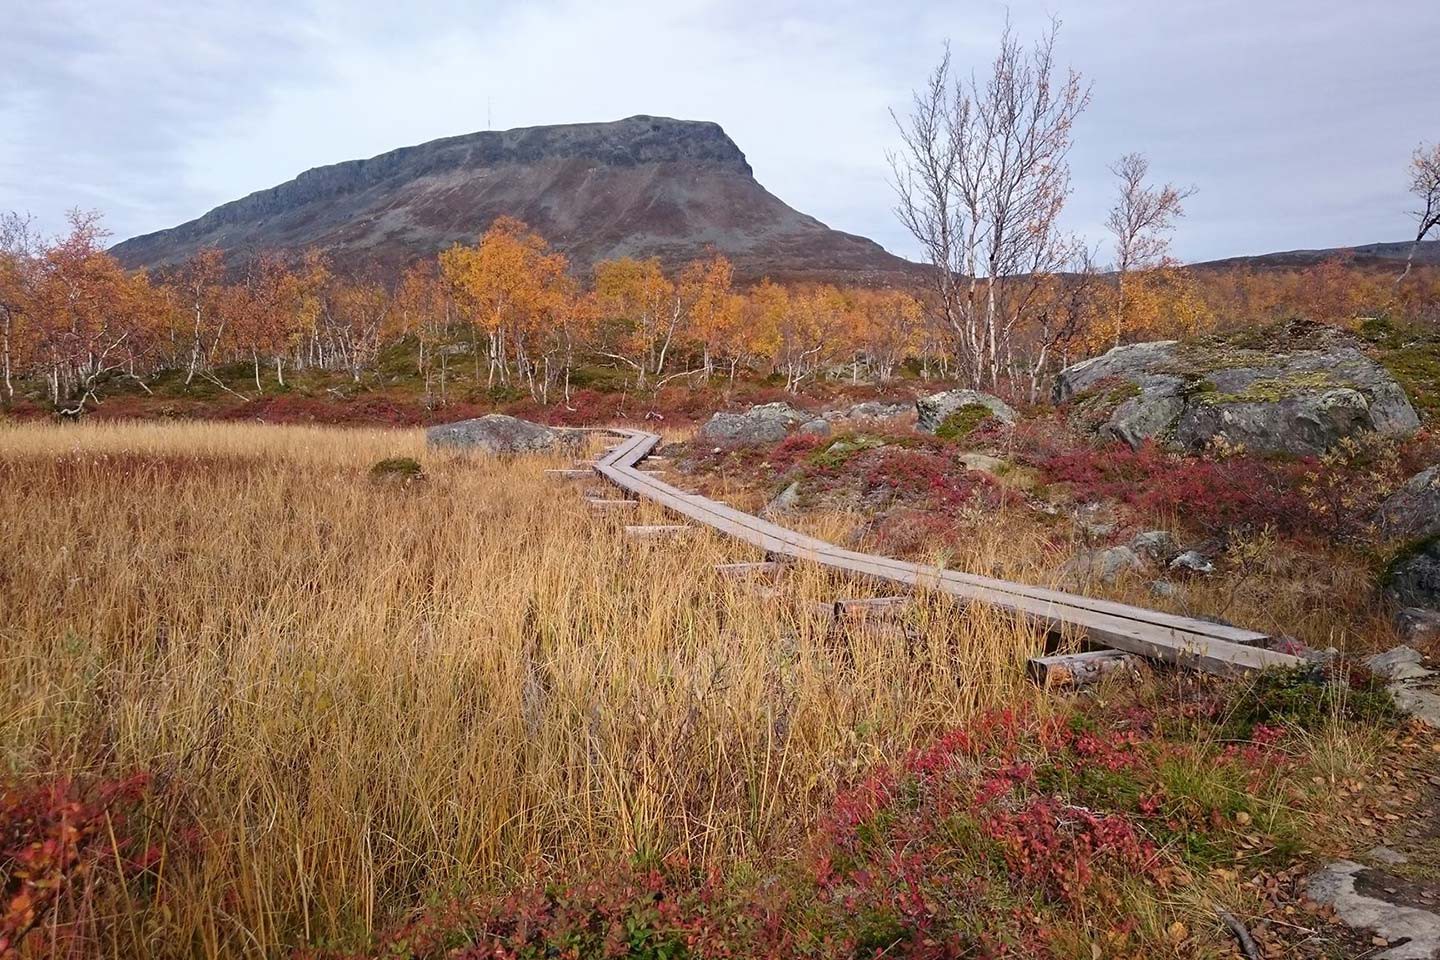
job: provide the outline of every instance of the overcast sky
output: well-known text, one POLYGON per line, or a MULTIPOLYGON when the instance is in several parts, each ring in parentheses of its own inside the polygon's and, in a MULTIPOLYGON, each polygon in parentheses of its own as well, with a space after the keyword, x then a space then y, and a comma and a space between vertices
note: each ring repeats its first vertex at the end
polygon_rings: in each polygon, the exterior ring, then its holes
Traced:
MULTIPOLYGON (((868 236, 903 256, 916 251, 894 219, 884 151, 896 145, 889 109, 902 109, 949 39, 961 68, 982 70, 992 56, 1007 9, 1002 3, 841 0, 723 3, 700 0, 539 0, 504 2, 357 0, 0 0, 0 210, 29 211, 47 231, 58 230, 68 207, 101 209, 116 239, 175 225, 230 199, 289 179, 304 169, 477 129, 616 119, 640 113, 719 121, 746 154, 760 182, 793 206, 838 228, 868 236)), ((1174 245, 1184 260, 1405 238, 1408 230, 1404 167, 1418 141, 1440 139, 1440 3, 1433 0, 1307 0, 1059 0, 1046 4, 1017 1, 1007 5, 1021 35, 1034 38, 1052 13, 1062 19, 1059 56, 1093 83, 1093 104, 1076 127, 1069 226, 1098 240, 1113 189, 1106 165, 1129 150, 1148 154, 1155 177, 1197 187, 1174 245)))

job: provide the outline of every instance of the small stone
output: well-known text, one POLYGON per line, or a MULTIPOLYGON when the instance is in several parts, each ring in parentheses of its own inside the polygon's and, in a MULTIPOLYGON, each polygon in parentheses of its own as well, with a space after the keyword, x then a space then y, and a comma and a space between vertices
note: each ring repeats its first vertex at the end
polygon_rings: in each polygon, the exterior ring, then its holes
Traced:
POLYGON ((1440 534, 1440 465, 1435 465, 1413 476, 1377 509, 1375 518, 1384 536, 1405 540, 1420 540, 1440 534))
POLYGON ((1440 611, 1432 610, 1416 607, 1408 607, 1400 610, 1395 617, 1395 623, 1400 636, 1410 644, 1420 644, 1440 641, 1440 611))
POLYGON ((1007 465, 1005 460, 979 453, 968 452, 960 454, 957 458, 958 462, 968 469, 991 474, 995 474, 1007 465))
POLYGON ((813 418, 785 403, 781 402, 754 406, 744 413, 717 412, 699 430, 697 435, 701 440, 737 445, 777 442, 785 437, 790 428, 813 418))
POLYGON ((799 505, 801 486, 799 481, 795 481, 790 484, 763 509, 760 515, 766 517, 781 515, 795 511, 799 505))
POLYGON ((1107 584, 1113 583, 1125 575, 1144 569, 1144 564, 1134 552, 1126 546, 1107 549, 1082 552, 1065 564, 1060 571, 1062 580, 1080 585, 1095 581, 1107 584))
POLYGON ((1367 858, 1386 865, 1397 865, 1407 863, 1409 858, 1405 855, 1387 846, 1381 845, 1370 850, 1367 854, 1367 858))
POLYGON ((1014 424, 1019 418, 1018 412, 994 395, 967 389, 957 389, 926 396, 916 401, 917 429, 932 434, 941 429, 947 418, 966 408, 984 408, 985 415, 1006 424, 1014 424))
POLYGON ((490 414, 478 418, 432 427, 427 430, 427 442, 432 446, 499 455, 519 454, 552 450, 559 446, 576 444, 584 434, 560 428, 553 428, 501 414, 490 414))
POLYGON ((1119 524, 1116 506, 1110 502, 1094 502, 1081 505, 1075 509, 1075 523, 1089 537, 1096 539, 1108 537, 1115 532, 1119 524))
POLYGON ((1431 727, 1440 728, 1440 696, 1417 688, 1407 683, 1393 683, 1388 688, 1398 708, 1431 727))
POLYGON ((882 421, 898 419, 910 415, 915 409, 913 404, 903 403, 889 404, 877 401, 866 401, 854 405, 844 411, 830 411, 825 414, 826 420, 843 419, 855 421, 882 421))
POLYGON ((1213 573, 1215 568, 1212 562, 1194 549, 1184 551, 1171 560, 1168 566, 1172 570, 1195 574, 1208 575, 1213 573))
POLYGON ((1432 675, 1433 672, 1421 666, 1424 658, 1419 651, 1404 645, 1398 645, 1390 650, 1367 657, 1363 660, 1364 665, 1373 673, 1386 679, 1398 681, 1420 679, 1432 675))
POLYGON ((818 418, 803 423, 798 427, 798 432, 821 437, 827 437, 831 435, 832 431, 831 425, 827 420, 818 418))
POLYGON ((1152 530, 1137 534, 1130 542, 1130 547, 1139 555, 1157 563, 1162 563, 1178 553, 1178 548, 1173 537, 1167 530, 1152 530))
POLYGON ((1151 594, 1158 597, 1167 598, 1172 598, 1178 595, 1180 591, 1177 585, 1168 581, 1159 580, 1150 582, 1149 587, 1151 594))

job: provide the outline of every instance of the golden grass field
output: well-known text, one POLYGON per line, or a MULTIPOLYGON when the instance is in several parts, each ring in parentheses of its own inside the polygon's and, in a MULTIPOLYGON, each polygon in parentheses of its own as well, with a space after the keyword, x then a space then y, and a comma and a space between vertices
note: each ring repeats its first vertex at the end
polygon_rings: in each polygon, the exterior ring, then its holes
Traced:
MULTIPOLYGON (((699 863, 783 859, 842 780, 987 706, 1042 699, 1024 679, 1023 663, 1041 641, 1007 618, 935 604, 919 650, 897 637, 856 635, 837 648, 805 611, 838 594, 821 573, 800 569, 770 597, 715 575, 714 563, 756 557, 708 533, 680 543, 638 544, 619 534, 619 520, 590 513, 572 487, 542 476, 559 458, 469 459, 426 451, 422 432, 195 423, 0 427, 4 561, 0 569, 0 760, 14 776, 151 771, 168 787, 156 830, 197 823, 205 857, 159 868, 160 896, 109 887, 95 906, 102 956, 272 956, 295 944, 329 942, 375 929, 427 898, 543 865, 582 866, 610 854, 686 855, 699 863), (370 465, 394 455, 418 458, 427 479, 408 486, 371 481, 370 465)), ((627 522, 667 522, 645 505, 627 522)))

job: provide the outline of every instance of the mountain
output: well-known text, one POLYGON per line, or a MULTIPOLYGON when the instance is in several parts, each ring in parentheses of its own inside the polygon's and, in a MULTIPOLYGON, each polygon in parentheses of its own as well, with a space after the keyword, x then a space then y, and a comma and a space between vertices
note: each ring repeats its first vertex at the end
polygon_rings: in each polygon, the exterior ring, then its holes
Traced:
POLYGON ((328 251, 338 265, 395 274, 412 260, 431 256, 455 242, 472 242, 501 214, 520 218, 543 235, 583 272, 599 260, 621 256, 658 256, 670 267, 718 250, 734 262, 738 278, 829 279, 865 283, 900 275, 914 267, 868 239, 837 231, 785 204, 758 183, 742 151, 716 123, 637 116, 615 122, 533 127, 456 136, 306 171, 293 180, 220 206, 194 221, 118 243, 112 251, 127 267, 175 267, 202 247, 217 247, 240 259, 264 250, 293 254, 314 246, 328 251))
MULTIPOLYGON (((1332 259, 1340 259, 1357 266, 1368 267, 1402 267, 1411 250, 1412 241, 1373 243, 1350 247, 1293 250, 1256 255, 1234 257, 1191 264, 1193 268, 1218 270, 1239 267, 1262 269, 1306 267, 1332 259)), ((1422 242, 1416 252, 1414 261, 1417 266, 1440 264, 1440 240, 1422 242)))

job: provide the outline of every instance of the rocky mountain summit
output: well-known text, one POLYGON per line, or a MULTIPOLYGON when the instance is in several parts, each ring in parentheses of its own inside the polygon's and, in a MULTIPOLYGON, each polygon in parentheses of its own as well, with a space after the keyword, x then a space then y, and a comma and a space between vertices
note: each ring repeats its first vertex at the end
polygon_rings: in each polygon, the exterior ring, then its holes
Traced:
POLYGON ((472 242, 500 215, 516 216, 540 232, 581 271, 605 258, 659 256, 669 267, 717 251, 731 258, 740 278, 826 278, 861 282, 903 272, 913 266, 868 239, 837 231, 793 209, 759 185, 742 151, 716 123, 638 116, 615 122, 546 126, 466 134, 307 171, 292 180, 223 205, 186 224, 121 242, 112 251, 128 267, 166 268, 180 263, 199 249, 213 246, 242 257, 267 250, 294 254, 313 246, 326 250, 344 267, 378 268, 389 273, 458 242, 472 242))

